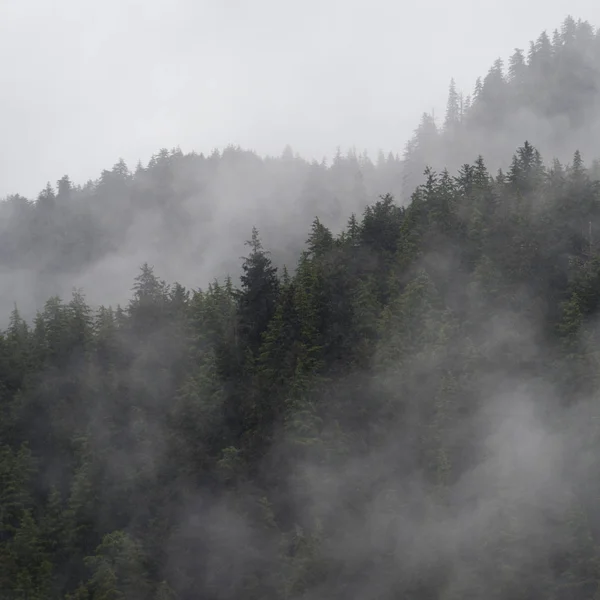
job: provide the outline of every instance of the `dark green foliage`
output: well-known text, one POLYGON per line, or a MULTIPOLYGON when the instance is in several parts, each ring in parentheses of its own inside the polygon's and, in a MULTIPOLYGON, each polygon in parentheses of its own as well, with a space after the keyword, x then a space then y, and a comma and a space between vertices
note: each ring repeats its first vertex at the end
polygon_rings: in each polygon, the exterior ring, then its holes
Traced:
MULTIPOLYGON (((522 485, 518 462, 503 462, 511 447, 495 440, 504 426, 491 398, 505 392, 523 417, 529 436, 539 436, 518 387, 544 381, 565 406, 585 412, 600 388, 597 327, 600 261, 592 235, 598 224, 600 193, 577 152, 571 165, 545 168, 536 149, 526 142, 516 153, 506 177, 492 180, 481 157, 453 175, 427 170, 408 207, 398 207, 389 195, 383 196, 337 235, 316 218, 294 273, 277 272, 254 229, 239 288, 229 279, 190 293, 180 285, 166 285, 146 263, 134 283, 133 296, 126 310, 100 307, 95 314, 78 291, 67 304, 52 297, 30 327, 15 308, 0 339, 2 409, 0 459, 0 582, 7 598, 62 599, 290 598, 311 595, 346 598, 349 586, 380 597, 438 597, 443 589, 451 597, 588 598, 600 581, 595 535, 600 525, 591 511, 597 434, 590 420, 580 441, 564 447, 563 464, 583 455, 585 462, 563 481, 551 468, 549 479, 528 477, 532 486, 558 485, 544 501, 522 485), (485 503, 485 525, 463 538, 448 527, 475 527, 464 513, 473 502, 485 503)), ((555 410, 548 426, 572 434, 568 415, 543 393, 533 404, 535 410, 555 410)))
MULTIPOLYGON (((253 228, 238 286, 230 277, 193 291, 161 280, 149 264, 143 264, 126 307, 92 309, 79 290, 67 302, 52 296, 31 321, 14 308, 0 337, 0 600, 140 600, 360 598, 589 600, 600 590, 599 448, 600 349, 600 256, 597 245, 600 211, 597 161, 588 169, 579 150, 568 164, 545 165, 535 145, 525 142, 494 178, 482 156, 452 171, 427 168, 426 158, 449 135, 458 143, 468 127, 499 128, 509 117, 511 103, 534 104, 547 115, 566 110, 574 122, 580 117, 556 95, 532 98, 532 85, 547 85, 556 65, 573 70, 579 59, 570 52, 598 53, 597 33, 569 19, 555 37, 541 36, 528 53, 515 51, 506 74, 500 61, 478 85, 470 108, 452 85, 442 132, 427 114, 407 152, 407 181, 414 181, 410 203, 400 207, 389 193, 365 207, 367 158, 337 155, 330 170, 313 163, 306 194, 316 209, 334 174, 348 195, 317 209, 308 234, 294 223, 294 236, 307 242, 290 268, 278 269, 253 228), (344 229, 327 226, 327 212, 343 225, 344 229)), ((185 237, 186 218, 170 188, 183 169, 182 199, 193 193, 195 176, 219 164, 238 164, 258 175, 265 163, 234 149, 207 158, 163 151, 133 175, 121 160, 93 186, 80 189, 65 178, 43 192, 34 206, 14 197, 14 221, 53 232, 54 258, 67 251, 69 207, 77 195, 98 194, 119 217, 112 225, 125 238, 128 220, 146 201, 163 214, 172 234, 185 237)), ((586 102, 585 81, 559 70, 555 78, 581 91, 579 109, 586 102)), ((396 158, 381 156, 376 167, 394 181, 396 158)), ((298 159, 288 149, 280 164, 292 170, 298 159)), ((81 228, 99 224, 83 210, 81 228)), ((36 245, 38 261, 49 249, 36 245)))

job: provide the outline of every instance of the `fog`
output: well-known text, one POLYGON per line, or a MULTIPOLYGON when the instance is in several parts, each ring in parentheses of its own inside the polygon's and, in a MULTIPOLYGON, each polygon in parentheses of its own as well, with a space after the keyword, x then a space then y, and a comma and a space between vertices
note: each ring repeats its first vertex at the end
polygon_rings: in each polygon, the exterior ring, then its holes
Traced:
MULTIPOLYGON (((59 210, 29 206, 21 199, 4 206, 0 308, 7 315, 14 302, 29 316, 52 294, 68 297, 73 287, 84 287, 92 304, 125 302, 139 264, 148 260, 169 281, 177 280, 189 287, 205 286, 216 277, 237 276, 244 241, 256 225, 278 263, 293 269, 312 218, 318 217, 335 232, 380 195, 390 193, 403 204, 422 181, 425 166, 454 171, 483 153, 491 171, 508 165, 512 151, 528 137, 548 159, 568 160, 578 148, 590 162, 597 157, 599 79, 577 63, 577 80, 547 91, 551 112, 537 105, 523 106, 489 86, 486 98, 457 136, 444 122, 450 77, 464 101, 498 56, 504 58, 506 78, 513 47, 526 48, 545 26, 551 33, 568 13, 560 2, 524 7, 505 3, 492 13, 475 3, 430 7, 377 2, 366 11, 360 4, 342 3, 282 5, 277 3, 123 3, 95 7, 65 2, 52 6, 30 2, 3 3, 0 36, 4 84, 0 107, 6 150, 0 159, 0 192, 36 199, 45 186, 68 174, 70 189, 57 190, 59 210), (425 110, 443 135, 415 131, 425 110), (489 117, 500 110, 505 112, 501 126, 490 131, 489 117), (130 169, 116 166, 116 180, 107 175, 121 157, 130 169), (180 148, 170 160, 160 148, 180 148), (494 28, 486 28, 488 15, 495 15, 494 28)), ((596 17, 591 3, 580 2, 567 8, 578 18, 596 17)), ((525 95, 535 99, 537 82, 525 95)), ((49 187, 40 197, 55 194, 49 187)))
POLYGON ((600 587, 600 520, 597 515, 600 259, 594 235, 600 225, 600 34, 600 5, 595 2, 414 3, 386 2, 109 2, 98 4, 9 0, 0 6, 1 114, 4 149, 0 162, 0 305, 0 406, 0 598, 175 600, 469 599, 588 600, 600 587))
POLYGON ((0 6, 0 129, 5 150, 0 157, 0 197, 15 193, 33 197, 47 184, 66 174, 81 184, 123 157, 133 167, 139 159, 146 163, 159 148, 180 146, 184 151, 208 152, 232 143, 265 154, 279 154, 287 143, 308 160, 334 154, 336 147, 366 149, 374 156, 379 149, 401 153, 422 112, 434 109, 442 119, 449 80, 454 76, 458 87, 468 92, 498 56, 506 58, 514 47, 524 47, 544 29, 553 30, 568 13, 597 24, 600 10, 595 0, 506 1, 502 2, 467 0, 452 4, 439 0, 424 3, 375 0, 367 4, 356 0, 319 2, 172 0, 108 0, 102 4, 76 0, 4 0, 0 6))

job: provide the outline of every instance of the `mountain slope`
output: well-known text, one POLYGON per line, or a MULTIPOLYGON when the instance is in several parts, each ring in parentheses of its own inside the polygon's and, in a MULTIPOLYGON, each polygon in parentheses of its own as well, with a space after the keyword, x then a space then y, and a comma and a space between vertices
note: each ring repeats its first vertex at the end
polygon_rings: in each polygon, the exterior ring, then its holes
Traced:
POLYGON ((362 219, 351 218, 339 237, 315 219, 294 275, 277 272, 256 231, 249 242, 239 288, 227 280, 191 294, 179 285, 167 286, 146 264, 135 281, 132 299, 124 310, 92 310, 79 293, 67 304, 52 298, 30 327, 15 310, 0 339, 0 587, 8 598, 72 599, 91 598, 299 598, 396 597, 590 598, 600 583, 596 501, 598 492, 598 327, 600 256, 593 236, 600 224, 600 190, 576 155, 571 165, 545 168, 536 149, 526 143, 515 155, 506 178, 491 178, 482 159, 452 176, 429 171, 407 207, 396 206, 389 195, 367 208, 362 219))
POLYGON ((591 160, 599 157, 597 139, 600 132, 600 34, 587 22, 568 17, 550 37, 545 31, 526 50, 516 49, 506 64, 498 58, 484 78, 478 79, 473 93, 468 96, 461 95, 451 83, 446 114, 442 125, 438 127, 430 115, 425 114, 405 152, 405 197, 409 197, 419 181, 426 163, 437 169, 457 170, 463 163, 470 163, 478 153, 484 155, 491 170, 508 167, 507 158, 525 138, 536 146, 547 159, 570 160, 574 149, 578 149, 591 160))
MULTIPOLYGON (((355 193, 356 178, 339 176, 349 197, 318 208, 343 226, 338 234, 316 217, 305 231, 299 224, 278 233, 271 213, 272 234, 305 241, 289 270, 277 268, 258 230, 252 229, 239 265, 240 281, 225 277, 194 290, 162 281, 148 264, 143 264, 124 307, 93 309, 79 291, 67 302, 51 297, 32 321, 13 310, 0 337, 0 598, 36 600, 140 600, 365 598, 589 600, 600 590, 599 435, 600 183, 575 148, 569 161, 544 161, 537 147, 526 141, 506 158, 506 172, 493 175, 482 156, 452 172, 427 169, 405 205, 385 194, 357 215, 350 214, 365 198, 355 193)), ((201 157, 164 153, 134 176, 120 163, 97 183, 78 190, 63 179, 57 194, 48 188, 34 207, 13 198, 11 219, 54 231, 50 238, 31 236, 37 256, 7 255, 35 268, 40 258, 72 257, 74 272, 81 261, 96 262, 126 241, 133 225, 138 228, 140 262, 145 248, 167 249, 170 240, 181 238, 170 259, 191 245, 210 251, 222 232, 197 243, 183 208, 200 170, 226 173, 213 191, 210 176, 200 180, 207 197, 231 198, 245 181, 283 190, 297 168, 311 169, 314 186, 323 185, 346 163, 339 158, 330 170, 286 156, 272 163, 233 149, 224 156, 201 157), (76 231, 91 254, 79 257, 65 250, 76 231), (139 203, 160 220, 143 219, 139 203), (78 214, 71 193, 88 206, 78 214)), ((196 213, 208 232, 230 208, 215 202, 196 213)))

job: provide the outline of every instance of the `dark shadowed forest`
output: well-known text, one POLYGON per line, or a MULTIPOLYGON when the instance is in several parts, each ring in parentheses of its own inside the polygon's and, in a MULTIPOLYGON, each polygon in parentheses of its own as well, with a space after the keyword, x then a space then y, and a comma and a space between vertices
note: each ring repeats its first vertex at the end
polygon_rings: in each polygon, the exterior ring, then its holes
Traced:
POLYGON ((234 147, 207 155, 164 150, 133 172, 121 161, 93 182, 77 186, 65 176, 33 201, 14 195, 1 205, 0 254, 5 327, 0 336, 0 600, 219 600, 248 599, 587 600, 600 597, 600 165, 596 142, 600 113, 600 33, 587 23, 568 18, 553 36, 542 34, 526 53, 516 50, 506 70, 498 60, 469 98, 451 87, 443 126, 426 114, 402 156, 337 155, 331 165, 306 162, 288 149, 278 158, 263 158, 234 147), (125 284, 132 264, 138 274, 125 284))

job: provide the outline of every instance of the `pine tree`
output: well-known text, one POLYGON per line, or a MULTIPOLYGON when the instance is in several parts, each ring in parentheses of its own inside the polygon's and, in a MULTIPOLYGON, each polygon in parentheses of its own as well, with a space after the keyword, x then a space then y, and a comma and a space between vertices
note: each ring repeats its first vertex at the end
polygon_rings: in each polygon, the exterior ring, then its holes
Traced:
POLYGON ((151 586, 148 580, 144 558, 141 550, 136 541, 122 531, 117 531, 104 536, 94 555, 86 558, 86 564, 93 572, 87 584, 92 598, 107 600, 114 598, 125 597, 132 600, 145 600, 150 592, 151 586))
POLYGON ((455 129, 459 125, 461 120, 460 109, 459 96, 456 90, 455 79, 451 79, 445 116, 444 127, 445 132, 453 133, 455 129))
POLYGON ((240 323, 239 328, 240 333, 252 352, 256 352, 260 345, 262 335, 274 313, 279 289, 279 282, 277 276, 277 269, 273 265, 268 253, 263 248, 257 229, 253 228, 251 240, 246 243, 250 248, 250 254, 243 260, 241 282, 242 286, 239 295, 239 307, 238 311, 240 323))

